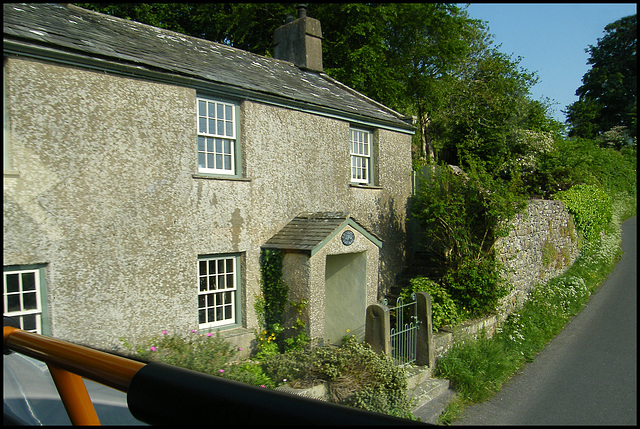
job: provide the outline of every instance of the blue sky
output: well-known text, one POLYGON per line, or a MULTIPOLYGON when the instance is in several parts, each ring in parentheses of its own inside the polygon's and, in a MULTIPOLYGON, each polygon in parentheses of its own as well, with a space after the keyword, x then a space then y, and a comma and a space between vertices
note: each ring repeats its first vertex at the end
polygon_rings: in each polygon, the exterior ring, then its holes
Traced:
MULTIPOLYGON (((507 3, 470 3, 467 9, 470 17, 488 22, 489 32, 494 35, 494 44, 502 44, 500 51, 515 58, 522 57, 520 66, 529 71, 536 71, 539 81, 532 89, 532 98, 538 100, 548 98, 554 102, 552 116, 563 123, 566 116, 560 112, 576 100, 575 92, 582 84, 582 77, 591 68, 587 63, 589 56, 584 50, 590 45, 596 46, 599 38, 604 37, 604 26, 623 17, 637 13, 637 5, 633 3, 609 3, 605 4, 587 3, 507 3)), ((457 4, 463 8, 467 4, 457 4)))

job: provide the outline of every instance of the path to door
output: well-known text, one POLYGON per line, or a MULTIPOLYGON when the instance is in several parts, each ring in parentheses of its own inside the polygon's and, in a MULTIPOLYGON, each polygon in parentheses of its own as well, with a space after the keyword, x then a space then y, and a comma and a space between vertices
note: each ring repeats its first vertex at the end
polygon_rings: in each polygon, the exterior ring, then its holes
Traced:
POLYGON ((637 247, 636 242, 637 216, 622 223, 622 248, 625 253, 613 271, 587 305, 543 351, 530 363, 525 365, 520 373, 516 375, 491 399, 483 403, 465 408, 453 425, 637 425, 637 247))

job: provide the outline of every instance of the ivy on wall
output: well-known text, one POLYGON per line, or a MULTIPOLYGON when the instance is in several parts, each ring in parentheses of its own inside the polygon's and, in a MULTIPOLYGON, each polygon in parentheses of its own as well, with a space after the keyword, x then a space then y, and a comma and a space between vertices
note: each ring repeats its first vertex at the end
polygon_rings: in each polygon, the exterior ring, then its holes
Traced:
POLYGON ((282 271, 283 253, 277 250, 267 249, 262 249, 260 261, 261 267, 261 284, 264 306, 264 318, 265 328, 270 331, 274 324, 282 324, 286 305, 288 301, 288 287, 283 280, 282 275, 282 271))

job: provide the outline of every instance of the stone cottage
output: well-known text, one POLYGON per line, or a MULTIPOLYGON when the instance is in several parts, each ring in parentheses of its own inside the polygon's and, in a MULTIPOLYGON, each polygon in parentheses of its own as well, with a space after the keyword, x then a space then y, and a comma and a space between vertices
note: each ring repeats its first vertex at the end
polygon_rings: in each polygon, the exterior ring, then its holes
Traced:
POLYGON ((305 319, 311 337, 335 341, 348 329, 361 333, 367 306, 385 294, 407 261, 407 201, 411 193, 411 140, 414 130, 409 119, 343 85, 322 72, 321 24, 304 13, 275 31, 275 58, 266 58, 227 46, 64 4, 11 4, 3 5, 4 137, 3 141, 4 313, 17 317, 24 328, 70 341, 106 349, 119 346, 121 337, 133 342, 163 330, 217 332, 239 346, 247 347, 260 327, 254 305, 261 293, 260 256, 263 249, 278 249, 285 253, 283 271, 292 299, 307 299, 305 319))

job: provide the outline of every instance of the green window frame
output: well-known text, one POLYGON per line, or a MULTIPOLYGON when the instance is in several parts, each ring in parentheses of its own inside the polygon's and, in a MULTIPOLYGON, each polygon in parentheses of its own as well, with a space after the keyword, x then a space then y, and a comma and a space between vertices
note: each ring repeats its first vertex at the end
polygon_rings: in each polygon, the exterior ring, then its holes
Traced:
POLYGON ((198 325, 200 330, 215 328, 240 326, 241 322, 241 316, 240 305, 241 301, 240 290, 240 269, 241 259, 239 254, 226 254, 224 255, 202 255, 198 257, 198 325))

